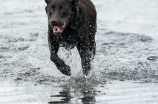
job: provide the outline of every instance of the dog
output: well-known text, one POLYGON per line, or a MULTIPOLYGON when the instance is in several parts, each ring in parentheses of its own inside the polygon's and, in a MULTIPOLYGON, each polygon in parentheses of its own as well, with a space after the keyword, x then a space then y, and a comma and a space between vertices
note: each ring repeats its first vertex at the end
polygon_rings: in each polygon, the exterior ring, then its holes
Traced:
POLYGON ((95 7, 93 3, 89 0, 45 0, 45 1, 47 5, 45 8, 48 18, 48 41, 50 52, 50 57, 51 61, 55 64, 58 70, 65 75, 70 76, 71 76, 71 71, 69 66, 65 64, 65 63, 62 59, 58 57, 57 52, 58 54, 59 47, 65 47, 68 51, 76 46, 78 50, 79 54, 81 58, 81 62, 83 70, 83 74, 85 75, 89 75, 91 68, 91 62, 96 52, 96 47, 95 36, 97 28, 97 24, 96 21, 97 15, 95 7))

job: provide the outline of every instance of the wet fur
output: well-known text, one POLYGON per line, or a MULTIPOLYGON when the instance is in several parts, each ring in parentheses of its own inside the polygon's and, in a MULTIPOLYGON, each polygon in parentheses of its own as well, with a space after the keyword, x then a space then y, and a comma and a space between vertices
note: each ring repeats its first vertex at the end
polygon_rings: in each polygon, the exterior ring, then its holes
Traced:
MULTIPOLYGON (((63 46, 64 47, 69 50, 76 46, 80 55, 81 59, 81 62, 83 70, 83 74, 88 75, 90 70, 91 70, 91 61, 94 55, 95 55, 96 47, 95 39, 96 27, 96 11, 94 6, 90 0, 56 0, 56 2, 64 2, 65 5, 69 5, 70 7, 68 11, 69 12, 74 13, 70 15, 71 17, 71 19, 64 30, 62 34, 58 35, 53 34, 53 31, 50 25, 50 22, 48 22, 48 39, 50 51, 51 55, 50 58, 54 63, 58 69, 59 70, 64 74, 69 76, 71 75, 71 71, 69 66, 65 64, 65 62, 59 58, 57 54, 59 47, 63 46)), ((50 4, 52 0, 46 0, 47 4, 47 6, 52 4, 50 4)), ((47 10, 51 7, 46 7, 46 11, 47 13, 48 15, 48 11, 47 10)), ((61 20, 61 17, 56 17, 60 20, 61 20)), ((49 21, 49 16, 48 19, 49 21)), ((62 24, 62 21, 60 21, 61 22, 62 24)))

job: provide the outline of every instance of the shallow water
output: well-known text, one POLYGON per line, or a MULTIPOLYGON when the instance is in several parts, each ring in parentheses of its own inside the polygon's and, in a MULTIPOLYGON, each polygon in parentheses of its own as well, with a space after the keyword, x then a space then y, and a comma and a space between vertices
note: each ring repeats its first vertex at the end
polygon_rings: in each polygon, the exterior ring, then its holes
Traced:
POLYGON ((80 58, 76 49, 76 48, 70 51, 60 48, 59 55, 66 63, 70 65, 72 73, 71 77, 64 76, 59 72, 49 58, 49 50, 47 42, 47 19, 44 8, 46 4, 42 1, 32 0, 23 1, 21 0, 17 0, 13 2, 9 0, 4 1, 0 0, 0 15, 2 16, 0 20, 0 81, 1 79, 0 87, 0 104, 52 104, 56 103, 75 104, 122 104, 126 103, 131 104, 147 104, 145 103, 153 104, 157 104, 158 95, 157 91, 158 73, 158 51, 157 18, 157 1, 155 0, 151 1, 147 0, 138 1, 134 0, 124 0, 117 2, 116 0, 96 1, 93 0, 98 12, 98 31, 96 35, 97 51, 94 61, 92 63, 92 73, 87 79, 83 78, 80 58), (144 4, 148 4, 148 8, 145 8, 144 4), (143 14, 140 10, 144 10, 143 14), (148 15, 149 11, 151 15, 148 15))
POLYGON ((23 83, 17 83, 5 81, 2 81, 1 85, 0 86, 0 103, 3 104, 7 103, 8 104, 57 104, 55 103, 62 104, 128 104, 157 104, 158 100, 158 87, 157 89, 158 84, 156 83, 144 83, 133 81, 121 81, 123 82, 117 81, 107 82, 106 84, 102 85, 98 85, 91 87, 92 86, 79 87, 69 86, 72 84, 68 83, 63 84, 65 85, 59 83, 39 84, 40 83, 34 84, 25 82, 23 83))

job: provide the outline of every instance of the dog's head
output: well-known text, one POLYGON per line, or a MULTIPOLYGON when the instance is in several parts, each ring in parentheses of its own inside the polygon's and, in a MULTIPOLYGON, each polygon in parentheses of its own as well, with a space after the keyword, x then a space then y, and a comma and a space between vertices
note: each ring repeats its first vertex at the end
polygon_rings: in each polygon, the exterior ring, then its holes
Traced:
POLYGON ((70 22, 72 21, 75 16, 76 12, 76 7, 79 0, 45 0, 45 1, 47 4, 46 8, 46 12, 48 17, 49 24, 53 30, 53 33, 56 34, 61 34, 66 27, 69 23, 70 22))

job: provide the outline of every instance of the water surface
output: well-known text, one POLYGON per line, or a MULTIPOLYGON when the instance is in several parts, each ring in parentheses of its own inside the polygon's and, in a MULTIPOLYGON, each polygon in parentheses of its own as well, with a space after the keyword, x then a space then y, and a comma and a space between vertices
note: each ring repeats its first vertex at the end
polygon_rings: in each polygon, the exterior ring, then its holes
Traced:
POLYGON ((122 82, 118 81, 106 82, 108 83, 103 85, 89 86, 79 87, 69 86, 72 84, 68 83, 64 85, 63 85, 59 83, 40 84, 26 83, 28 82, 18 84, 13 82, 3 81, 0 85, 0 103, 3 104, 55 104, 128 104, 141 104, 139 103, 146 104, 156 104, 158 101, 158 92, 157 83, 144 83, 133 81, 124 81, 122 82))

